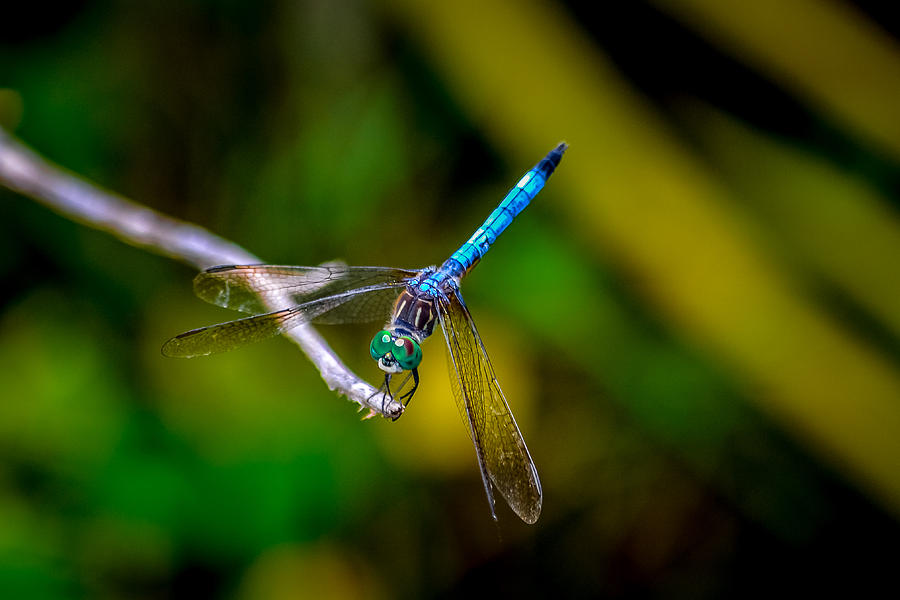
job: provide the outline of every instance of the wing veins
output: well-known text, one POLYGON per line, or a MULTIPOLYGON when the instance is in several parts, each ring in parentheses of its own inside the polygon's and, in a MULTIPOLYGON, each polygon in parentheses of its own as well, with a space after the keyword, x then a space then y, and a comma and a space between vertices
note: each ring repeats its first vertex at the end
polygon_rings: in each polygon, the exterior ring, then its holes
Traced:
POLYGON ((479 458, 484 460, 490 479, 520 518, 529 523, 535 522, 540 514, 542 491, 536 469, 494 372, 482 340, 458 290, 453 290, 453 294, 443 309, 447 312, 446 319, 449 323, 449 328, 442 323, 445 333, 454 337, 453 344, 448 340, 448 351, 459 354, 451 358, 456 374, 451 373, 451 380, 457 384, 457 404, 473 431, 477 431, 476 439, 482 448, 479 458))
POLYGON ((192 330, 178 335, 166 342, 162 349, 163 355, 175 357, 187 357, 200 356, 227 351, 277 335, 322 316, 355 298, 362 295, 403 286, 406 283, 391 283, 364 287, 316 299, 293 307, 212 325, 192 330))
POLYGON ((327 296, 331 296, 353 289, 375 285, 405 282, 416 276, 419 271, 380 267, 351 267, 343 265, 303 266, 256 265, 234 265, 214 267, 198 274, 194 281, 194 289, 197 296, 209 303, 251 314, 259 314, 288 308, 327 296))
POLYGON ((454 390, 459 411, 465 415, 470 437, 474 443, 480 473, 493 519, 497 521, 495 502, 490 480, 490 475, 484 455, 484 451, 480 436, 480 429, 476 423, 476 418, 473 408, 474 404, 469 400, 468 390, 463 377, 463 368, 459 361, 462 356, 462 352, 452 319, 450 315, 449 302, 446 298, 439 298, 439 308, 438 313, 443 331, 449 357, 453 368, 450 374, 452 385, 455 371, 456 386, 454 390))

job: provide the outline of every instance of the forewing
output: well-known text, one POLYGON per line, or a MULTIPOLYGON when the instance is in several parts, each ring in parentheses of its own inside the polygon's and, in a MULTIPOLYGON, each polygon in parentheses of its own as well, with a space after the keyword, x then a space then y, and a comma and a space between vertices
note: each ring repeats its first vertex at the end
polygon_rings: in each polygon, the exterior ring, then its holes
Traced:
POLYGON ((162 351, 165 356, 186 358, 228 351, 275 336, 300 325, 321 318, 351 302, 365 300, 365 296, 392 293, 396 296, 398 287, 404 287, 404 282, 360 288, 310 301, 294 307, 196 329, 183 333, 167 341, 163 346, 162 351))
POLYGON ((486 351, 472 319, 458 291, 438 299, 439 315, 447 346, 450 376, 458 407, 473 441, 493 514, 493 496, 485 476, 487 475, 517 515, 529 524, 536 522, 540 514, 542 502, 542 490, 535 466, 497 380, 486 351))
MULTIPOLYGON (((355 289, 406 282, 418 275, 419 271, 381 267, 352 267, 344 265, 304 266, 250 265, 212 267, 198 274, 193 282, 196 295, 206 301, 219 306, 251 314, 257 314, 283 310, 318 299, 355 289)), ((364 320, 360 309, 344 313, 354 320, 364 320)), ((373 302, 363 305, 374 306, 373 302)))

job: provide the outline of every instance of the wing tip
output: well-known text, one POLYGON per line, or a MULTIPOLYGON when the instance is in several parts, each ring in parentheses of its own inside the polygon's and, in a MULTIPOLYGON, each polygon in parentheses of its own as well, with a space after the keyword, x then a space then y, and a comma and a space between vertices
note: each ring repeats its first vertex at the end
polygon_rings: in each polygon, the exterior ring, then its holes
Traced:
POLYGON ((532 517, 534 518, 527 518, 520 516, 522 519, 522 521, 528 525, 535 525, 538 520, 539 516, 540 515, 536 515, 532 517))
POLYGON ((538 521, 542 511, 542 495, 540 492, 540 485, 538 484, 539 493, 532 503, 526 502, 513 504, 512 502, 508 502, 510 506, 519 518, 527 524, 532 525, 538 521))
POLYGON ((176 351, 177 347, 177 336, 174 338, 172 338, 164 343, 160 349, 160 353, 167 358, 182 358, 185 356, 176 351))
POLYGON ((527 511, 524 510, 516 513, 526 524, 533 525, 538 521, 541 513, 541 504, 538 505, 527 511))

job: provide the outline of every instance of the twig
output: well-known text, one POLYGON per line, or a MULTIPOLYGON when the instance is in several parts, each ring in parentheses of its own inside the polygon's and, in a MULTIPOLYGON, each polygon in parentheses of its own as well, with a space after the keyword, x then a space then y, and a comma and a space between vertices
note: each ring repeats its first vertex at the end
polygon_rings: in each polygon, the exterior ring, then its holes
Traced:
MULTIPOLYGON (((239 246, 220 237, 201 227, 169 217, 122 197, 103 190, 48 162, 0 128, 0 184, 34 199, 62 215, 80 223, 112 234, 125 242, 181 261, 200 269, 222 264, 255 264, 263 261, 239 246)), ((358 377, 346 367, 316 330, 311 325, 301 325, 284 334, 294 341, 318 369, 327 386, 371 411, 393 419, 403 413, 403 406, 394 400, 383 401, 376 389, 358 377)))

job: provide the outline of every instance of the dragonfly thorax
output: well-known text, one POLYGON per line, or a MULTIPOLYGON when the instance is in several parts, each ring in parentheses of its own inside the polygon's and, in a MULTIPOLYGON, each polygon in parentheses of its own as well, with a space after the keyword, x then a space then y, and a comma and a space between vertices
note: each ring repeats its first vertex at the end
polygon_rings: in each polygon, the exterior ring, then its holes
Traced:
POLYGON ((433 273, 433 269, 427 269, 420 275, 419 280, 405 288, 395 302, 391 320, 387 327, 375 335, 370 346, 370 355, 377 361, 380 368, 387 373, 399 373, 403 371, 416 369, 422 358, 420 343, 432 334, 436 317, 435 298, 421 289, 422 283, 433 273))
POLYGON ((434 297, 420 289, 422 282, 418 282, 417 286, 410 285, 400 294, 395 303, 389 328, 405 330, 420 342, 432 334, 437 316, 434 297))

